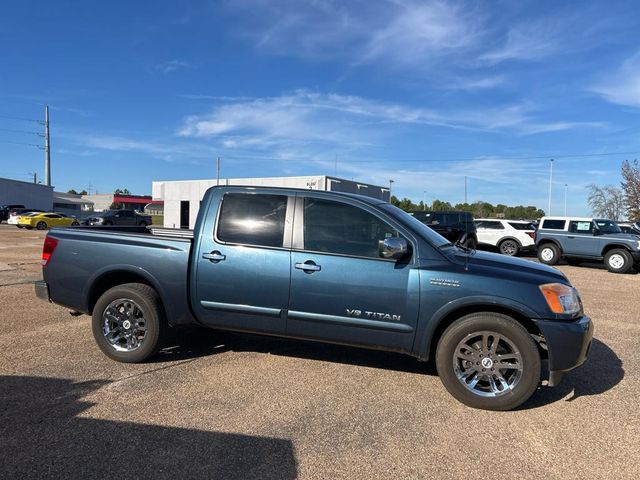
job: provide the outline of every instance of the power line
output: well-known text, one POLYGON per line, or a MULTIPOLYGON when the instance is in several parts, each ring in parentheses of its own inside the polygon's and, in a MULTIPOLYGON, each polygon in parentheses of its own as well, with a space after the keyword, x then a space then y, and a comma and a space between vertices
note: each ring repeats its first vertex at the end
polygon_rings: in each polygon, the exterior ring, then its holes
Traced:
POLYGON ((44 134, 38 132, 25 130, 18 130, 12 129, 0 128, 0 131, 8 132, 19 133, 34 134, 40 136, 44 136, 44 134))
POLYGON ((42 145, 33 144, 29 143, 19 142, 3 140, 0 140, 0 143, 12 144, 19 145, 36 147, 42 149, 45 147, 42 145))
MULTIPOLYGON (((426 158, 422 159, 416 158, 405 158, 394 156, 393 161, 401 163, 408 163, 412 162, 421 163, 451 163, 469 161, 496 161, 519 160, 547 160, 550 158, 564 158, 566 159, 573 158, 577 159, 586 158, 633 155, 640 155, 640 151, 631 151, 627 152, 595 153, 555 155, 554 154, 530 156, 514 156, 502 157, 486 155, 474 157, 460 158, 426 158)), ((254 160, 277 161, 300 161, 299 159, 293 158, 246 156, 226 155, 226 158, 238 160, 254 160)), ((389 160, 378 158, 370 158, 366 159, 351 159, 347 161, 350 163, 358 163, 383 162, 389 160)), ((308 161, 330 161, 331 159, 304 159, 308 161)))
POLYGON ((3 115, 0 115, 0 118, 16 120, 22 121, 33 122, 41 124, 45 123, 40 120, 26 118, 3 115))

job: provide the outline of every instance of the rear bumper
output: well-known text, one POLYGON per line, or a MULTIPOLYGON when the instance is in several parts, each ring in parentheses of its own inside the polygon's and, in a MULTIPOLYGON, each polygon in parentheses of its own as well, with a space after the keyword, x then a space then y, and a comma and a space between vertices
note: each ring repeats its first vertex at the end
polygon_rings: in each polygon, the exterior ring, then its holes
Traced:
POLYGON ((549 385, 554 387, 558 384, 565 373, 583 364, 587 358, 592 340, 594 328, 593 323, 589 317, 584 316, 574 321, 567 322, 552 320, 536 320, 537 324, 545 338, 549 354, 549 385))
POLYGON ((35 291, 36 296, 41 299, 46 301, 51 302, 51 301, 48 284, 44 281, 40 280, 42 281, 37 281, 34 283, 35 291))

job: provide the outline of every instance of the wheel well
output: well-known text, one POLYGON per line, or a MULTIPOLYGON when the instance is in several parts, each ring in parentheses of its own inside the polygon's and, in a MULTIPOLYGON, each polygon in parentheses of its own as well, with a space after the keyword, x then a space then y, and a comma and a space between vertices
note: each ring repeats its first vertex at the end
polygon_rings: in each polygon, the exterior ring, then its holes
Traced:
MULTIPOLYGON (((99 298, 108 290, 116 286, 129 283, 139 283, 147 285, 152 288, 156 289, 146 278, 136 273, 123 271, 119 271, 115 272, 111 272, 97 279, 90 290, 88 301, 88 308, 89 314, 93 314, 93 309, 99 298)), ((159 300, 162 304, 162 299, 159 300)))
POLYGON ((468 306, 460 308, 449 313, 438 325, 432 336, 429 351, 429 360, 433 360, 435 356, 437 345, 442 335, 447 328, 457 320, 466 315, 474 313, 499 313, 510 317, 522 325, 531 335, 535 341, 542 358, 547 358, 547 354, 546 345, 543 345, 544 341, 543 334, 532 320, 518 312, 509 308, 496 305, 478 305, 474 306, 468 306))
POLYGON ((602 252, 602 254, 603 258, 609 251, 616 249, 622 249, 630 252, 630 249, 625 245, 613 244, 612 244, 605 246, 605 247, 602 252))

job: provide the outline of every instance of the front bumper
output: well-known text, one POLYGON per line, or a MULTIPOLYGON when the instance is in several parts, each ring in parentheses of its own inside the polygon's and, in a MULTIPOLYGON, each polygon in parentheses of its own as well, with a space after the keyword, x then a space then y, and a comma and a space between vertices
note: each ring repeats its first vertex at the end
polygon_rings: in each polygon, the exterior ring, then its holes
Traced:
POLYGON ((34 283, 35 291, 36 296, 41 299, 46 301, 51 302, 51 301, 48 284, 44 281, 40 280, 42 281, 37 281, 34 283))
POLYGON ((576 320, 569 322, 554 320, 537 320, 536 323, 540 329, 546 341, 549 357, 549 386, 556 386, 565 373, 583 364, 587 358, 592 340, 594 328, 593 323, 589 317, 583 316, 576 320))

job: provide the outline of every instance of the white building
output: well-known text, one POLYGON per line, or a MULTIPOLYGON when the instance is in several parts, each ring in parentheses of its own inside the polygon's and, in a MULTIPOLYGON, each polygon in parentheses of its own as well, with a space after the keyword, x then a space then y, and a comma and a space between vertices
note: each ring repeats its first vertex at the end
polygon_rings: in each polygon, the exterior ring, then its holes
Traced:
POLYGON ((5 205, 23 205, 27 208, 39 209, 48 211, 52 209, 53 203, 53 187, 31 182, 27 182, 3 178, 0 178, 0 206, 5 205))
MULTIPOLYGON (((207 189, 218 184, 216 178, 206 180, 166 181, 155 181, 152 185, 152 194, 153 200, 164 201, 164 228, 193 228, 195 223, 201 201, 207 189)), ((220 179, 219 185, 262 186, 297 188, 361 194, 386 201, 390 200, 390 193, 389 188, 328 176, 301 176, 297 177, 236 178, 232 179, 220 179)))

